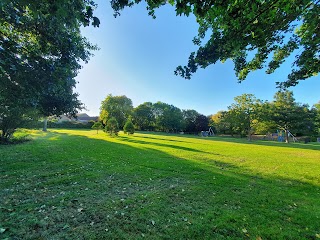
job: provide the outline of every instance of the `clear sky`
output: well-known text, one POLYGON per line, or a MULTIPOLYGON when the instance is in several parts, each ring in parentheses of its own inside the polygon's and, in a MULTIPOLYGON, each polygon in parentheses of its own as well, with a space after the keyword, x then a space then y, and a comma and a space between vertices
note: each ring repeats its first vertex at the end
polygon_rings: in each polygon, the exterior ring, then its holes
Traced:
MULTIPOLYGON (((273 74, 268 75, 262 70, 250 73, 246 80, 239 84, 235 76, 232 62, 218 63, 205 69, 200 69, 190 81, 174 75, 174 71, 177 66, 186 64, 190 53, 198 48, 191 43, 193 38, 197 33, 197 24, 193 16, 185 17, 176 16, 172 6, 164 6, 156 11, 157 19, 152 19, 142 4, 124 10, 120 17, 114 18, 112 10, 108 1, 97 0, 98 7, 94 14, 101 20, 100 28, 88 27, 84 28, 82 32, 91 42, 99 46, 100 50, 95 52, 89 63, 84 65, 77 78, 78 84, 76 90, 80 95, 80 99, 88 108, 87 113, 91 116, 99 115, 99 109, 101 102, 108 94, 117 95, 125 95, 132 100, 135 107, 144 102, 155 102, 160 101, 177 106, 181 109, 193 109, 205 115, 213 114, 220 110, 225 110, 233 101, 234 97, 246 93, 251 93, 261 100, 272 100, 274 94, 277 90, 275 82, 285 79, 290 69, 290 61, 287 62, 273 74)), ((320 100, 320 76, 301 81, 296 87, 291 88, 297 101, 303 103, 307 103, 311 106, 320 100)))

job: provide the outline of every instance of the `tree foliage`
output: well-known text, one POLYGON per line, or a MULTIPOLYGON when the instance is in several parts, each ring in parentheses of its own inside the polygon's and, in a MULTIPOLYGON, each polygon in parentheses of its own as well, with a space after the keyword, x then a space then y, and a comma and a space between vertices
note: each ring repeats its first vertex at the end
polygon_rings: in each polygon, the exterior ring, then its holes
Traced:
MULTIPOLYGON (((281 79, 280 87, 295 86, 300 80, 304 80, 318 74, 320 70, 320 34, 319 25, 320 5, 319 1, 301 0, 268 0, 264 1, 248 0, 229 0, 223 1, 201 0, 189 0, 179 1, 171 0, 167 2, 174 6, 177 15, 194 15, 199 26, 197 35, 192 42, 199 47, 197 51, 191 53, 187 65, 177 67, 175 74, 188 79, 200 68, 204 68, 219 61, 223 62, 230 58, 234 63, 234 70, 239 81, 243 81, 250 72, 266 67, 266 73, 273 73, 290 55, 295 54, 295 59, 292 65, 291 72, 286 79, 281 79), (272 56, 271 61, 268 56, 272 56)), ((111 3, 117 17, 120 12, 124 8, 141 2, 141 0, 112 0, 111 3)), ((146 1, 150 16, 155 17, 155 9, 166 3, 162 0, 146 1)))
POLYGON ((206 131, 208 130, 209 126, 209 120, 207 116, 200 114, 196 117, 195 124, 195 129, 197 132, 206 131))
POLYGON ((23 126, 27 125, 28 122, 33 121, 36 117, 37 119, 37 113, 32 110, 34 109, 23 109, 23 110, 19 107, 11 106, 9 107, 0 111, 2 111, 2 115, 0 119, 0 143, 9 143, 12 136, 15 131, 18 127, 19 126, 23 126))
POLYGON ((133 118, 136 126, 141 130, 155 130, 169 132, 173 132, 184 131, 190 133, 195 133, 204 130, 208 128, 208 120, 206 116, 200 114, 194 110, 182 110, 177 107, 173 105, 161 102, 152 103, 150 102, 146 102, 136 107, 133 112, 133 118))
POLYGON ((310 133, 314 128, 313 118, 314 116, 312 111, 310 111, 308 105, 299 104, 295 100, 293 96, 293 92, 289 91, 285 91, 283 92, 277 92, 274 97, 272 113, 271 118, 278 127, 280 129, 285 131, 285 140, 288 144, 289 140, 289 131, 293 133, 310 133))
POLYGON ((20 115, 26 115, 30 108, 38 111, 42 116, 57 115, 64 113, 74 115, 82 105, 77 98, 74 88, 76 83, 75 78, 81 66, 80 61, 88 62, 91 52, 97 48, 91 45, 80 33, 80 26, 85 26, 92 22, 94 26, 99 26, 99 20, 93 16, 94 3, 86 0, 62 1, 53 1, 3 0, 0 4, 0 94, 0 98, 4 101, 0 101, 0 119, 8 118, 4 110, 13 111, 19 108, 20 115))
POLYGON ((134 108, 133 113, 133 118, 136 126, 141 130, 153 130, 155 126, 155 117, 153 111, 153 104, 150 102, 145 102, 134 108))
POLYGON ((135 130, 134 126, 131 120, 132 119, 128 119, 125 124, 123 129, 125 134, 134 134, 135 130))
POLYGON ((286 142, 289 142, 289 131, 295 136, 308 135, 310 136, 319 134, 319 129, 317 129, 317 104, 312 108, 305 104, 296 103, 292 92, 285 90, 287 91, 277 92, 274 97, 274 101, 271 102, 258 100, 253 94, 245 94, 235 97, 235 102, 228 107, 228 111, 221 111, 216 114, 211 116, 211 120, 218 133, 227 134, 235 134, 246 135, 250 139, 252 134, 260 134, 275 133, 279 130, 284 130, 286 142))
POLYGON ((122 129, 126 121, 132 114, 133 108, 131 99, 123 95, 124 96, 112 96, 112 94, 110 94, 102 101, 100 109, 100 118, 104 123, 105 124, 107 123, 109 119, 114 118, 116 119, 118 123, 120 128, 122 129))
POLYGON ((261 101, 258 99, 252 94, 243 94, 234 98, 235 102, 229 108, 229 114, 231 118, 231 115, 234 122, 234 127, 236 127, 238 132, 241 134, 247 135, 249 140, 251 140, 251 136, 254 131, 254 128, 253 130, 255 124, 259 119, 261 111, 260 112, 261 101))
POLYGON ((230 125, 231 121, 228 121, 226 116, 228 112, 226 111, 219 111, 215 114, 211 115, 209 120, 211 127, 215 127, 214 128, 218 133, 225 134, 232 134, 233 136, 232 128, 230 125))
POLYGON ((98 135, 98 131, 101 129, 103 129, 103 126, 101 122, 94 122, 94 123, 91 128, 94 129, 98 130, 97 131, 97 133, 98 135))
POLYGON ((313 111, 315 115, 315 125, 319 133, 320 133, 320 101, 316 104, 314 104, 313 109, 313 111))
POLYGON ((107 122, 105 127, 105 131, 108 132, 110 136, 114 136, 112 135, 118 136, 119 128, 118 122, 117 121, 115 117, 111 117, 107 122))
POLYGON ((186 132, 191 133, 195 133, 197 131, 196 129, 197 117, 200 115, 197 111, 193 110, 188 109, 190 110, 183 110, 182 113, 184 121, 184 128, 186 132))
POLYGON ((153 110, 156 121, 156 126, 157 126, 159 130, 169 132, 176 132, 181 130, 183 126, 183 120, 182 111, 177 107, 176 106, 165 103, 159 101, 159 102, 153 104, 153 110))
MULTIPOLYGON (((234 98, 234 103, 229 106, 227 111, 222 111, 208 117, 199 113, 194 110, 182 110, 173 105, 161 102, 152 103, 148 102, 142 103, 127 114, 126 122, 123 128, 125 132, 130 133, 127 124, 133 131, 132 122, 138 130, 151 130, 169 132, 175 133, 181 131, 188 133, 198 133, 207 129, 211 126, 214 131, 221 134, 227 134, 245 136, 250 140, 253 134, 262 134, 275 133, 279 130, 285 130, 286 129, 296 136, 307 135, 315 135, 318 130, 315 126, 319 126, 320 112, 319 104, 315 104, 312 109, 307 106, 309 105, 296 103, 293 97, 293 93, 288 91, 283 91, 275 94, 275 99, 271 102, 258 100, 253 94, 243 94, 234 98)), ((113 110, 118 109, 117 104, 110 104, 114 107, 113 110)), ((112 96, 108 96, 107 99, 116 98, 112 96)), ((133 106, 130 99, 130 106, 133 106)), ((107 120, 109 116, 105 114, 107 120)))

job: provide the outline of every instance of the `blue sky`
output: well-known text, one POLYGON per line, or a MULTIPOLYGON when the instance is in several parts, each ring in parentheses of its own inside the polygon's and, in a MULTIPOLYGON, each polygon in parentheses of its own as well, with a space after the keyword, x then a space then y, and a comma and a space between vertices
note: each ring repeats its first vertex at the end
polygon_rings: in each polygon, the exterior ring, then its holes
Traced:
MULTIPOLYGON (((100 50, 95 52, 89 63, 84 65, 77 78, 78 84, 76 90, 80 95, 80 99, 88 108, 87 113, 92 116, 99 115, 99 109, 101 102, 108 94, 117 95, 125 95, 133 101, 134 108, 145 101, 155 102, 160 101, 174 105, 182 109, 193 109, 205 115, 213 114, 220 110, 225 110, 233 101, 234 97, 246 93, 251 93, 261 100, 272 100, 274 94, 277 90, 275 82, 285 78, 290 70, 290 62, 285 62, 283 66, 272 75, 268 75, 262 70, 251 73, 240 85, 235 76, 232 62, 218 63, 205 69, 200 69, 191 80, 186 80, 180 77, 175 76, 173 72, 177 66, 186 64, 190 53, 198 48, 192 44, 192 39, 197 33, 197 24, 193 16, 185 17, 177 17, 172 6, 164 6, 156 11, 156 19, 151 18, 142 4, 124 10, 120 17, 114 18, 109 2, 100 0, 95 14, 101 20, 100 28, 87 27, 82 30, 83 34, 93 43, 99 46, 100 50)), ((320 101, 320 76, 303 81, 295 87, 291 88, 297 101, 311 105, 320 101)))

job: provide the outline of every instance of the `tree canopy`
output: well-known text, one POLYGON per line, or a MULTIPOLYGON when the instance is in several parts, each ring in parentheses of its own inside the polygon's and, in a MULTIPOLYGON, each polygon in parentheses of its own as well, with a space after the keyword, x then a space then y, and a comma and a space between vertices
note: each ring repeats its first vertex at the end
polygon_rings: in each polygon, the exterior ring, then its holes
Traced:
POLYGON ((109 119, 114 118, 116 119, 121 129, 124 127, 126 121, 131 115, 133 110, 132 101, 131 99, 123 95, 124 96, 112 96, 112 94, 110 94, 102 101, 100 109, 100 118, 104 123, 105 124, 107 123, 109 119))
MULTIPOLYGON (((239 81, 244 81, 249 73, 259 69, 266 68, 266 73, 271 74, 291 55, 295 55, 290 74, 284 79, 279 79, 279 86, 285 88, 296 85, 300 80, 304 80, 318 74, 320 70, 320 30, 319 26, 320 6, 320 1, 300 0, 232 0, 219 1, 211 0, 185 0, 181 1, 169 0, 168 3, 174 6, 177 15, 194 15, 199 26, 197 35, 192 42, 199 47, 197 51, 191 53, 187 65, 177 67, 175 74, 188 79, 200 68, 204 68, 219 61, 223 62, 230 58, 234 63, 234 70, 239 81)), ((141 0, 112 0, 111 4, 115 12, 116 17, 124 8, 141 2, 141 0)), ((155 9, 167 3, 162 0, 146 1, 149 14, 155 18, 155 9)))
POLYGON ((245 94, 235 97, 235 102, 228 107, 228 111, 221 111, 211 117, 213 124, 218 133, 227 134, 239 134, 243 136, 247 135, 250 141, 252 134, 259 134, 264 135, 270 133, 276 133, 281 130, 285 133, 285 139, 288 143, 290 133, 296 136, 300 136, 304 135, 315 136, 319 130, 317 127, 317 103, 311 108, 306 104, 301 104, 296 102, 293 96, 293 92, 287 90, 282 92, 277 92, 274 96, 274 101, 271 102, 258 100, 253 94, 245 94))
MULTIPOLYGON (((185 131, 190 133, 198 131, 196 129, 196 124, 197 118, 200 114, 195 110, 193 110, 187 109, 189 110, 184 110, 182 111, 183 117, 185 124, 185 131)), ((199 131, 203 130, 205 129, 202 129, 199 131)))
POLYGON ((105 127, 105 131, 108 132, 110 136, 114 136, 112 135, 118 136, 119 128, 118 122, 117 121, 115 117, 111 117, 107 122, 105 127))
POLYGON ((182 111, 177 107, 176 106, 165 103, 159 101, 154 104, 153 105, 153 109, 156 120, 156 124, 161 131, 165 131, 167 132, 171 131, 176 132, 181 130, 183 125, 183 118, 182 111))
POLYGON ((313 120, 315 117, 313 111, 309 110, 309 106, 305 104, 300 104, 296 102, 293 96, 293 92, 289 91, 282 92, 277 92, 274 96, 273 106, 272 109, 271 120, 275 122, 279 129, 285 130, 285 138, 286 142, 289 142, 289 131, 297 131, 304 132, 309 131, 314 128, 313 120))
POLYGON ((123 128, 124 132, 124 133, 129 135, 130 134, 134 134, 135 131, 134 126, 130 118, 126 121, 126 122, 123 128))
MULTIPOLYGON (((99 20, 93 16, 94 2, 85 0, 63 1, 53 1, 3 0, 0 4, 0 96, 0 121, 11 116, 19 119, 31 109, 36 110, 43 116, 66 114, 74 115, 82 105, 73 90, 76 84, 75 78, 81 66, 80 61, 88 62, 91 52, 97 48, 91 44, 80 34, 80 26, 86 26, 91 23, 95 26, 99 26, 99 20), (13 112, 20 113, 12 115, 13 112)), ((18 126, 11 124, 11 131, 18 126)), ((1 129, 6 132, 9 129, 1 129)))
POLYGON ((253 129, 255 121, 259 119, 261 111, 260 112, 261 101, 258 99, 252 94, 243 94, 240 96, 238 96, 234 98, 235 102, 229 108, 229 115, 232 115, 232 119, 234 120, 234 123, 238 130, 241 134, 247 134, 249 140, 251 140, 251 134, 253 133, 253 129))
POLYGON ((134 107, 133 114, 133 118, 136 125, 140 130, 153 130, 155 125, 155 117, 153 111, 153 104, 150 102, 146 102, 142 104, 141 104, 135 108, 134 107))

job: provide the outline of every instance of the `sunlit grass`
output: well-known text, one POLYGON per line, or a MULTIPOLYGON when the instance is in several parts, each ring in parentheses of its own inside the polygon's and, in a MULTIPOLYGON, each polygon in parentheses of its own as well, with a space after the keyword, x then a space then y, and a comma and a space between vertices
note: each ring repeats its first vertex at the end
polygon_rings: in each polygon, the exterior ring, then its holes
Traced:
POLYGON ((102 132, 99 135, 92 131, 83 131, 59 130, 60 133, 83 136, 91 138, 105 140, 116 143, 125 144, 140 149, 152 149, 164 152, 179 158, 205 165, 207 170, 210 170, 210 164, 215 169, 216 162, 227 163, 233 166, 241 167, 241 172, 247 171, 251 174, 255 174, 267 176, 282 177, 294 180, 299 180, 309 182, 313 184, 320 185, 320 143, 307 144, 297 143, 288 145, 284 143, 258 141, 260 142, 249 142, 245 139, 233 141, 233 139, 215 137, 213 138, 186 137, 174 135, 161 135, 137 133, 133 136, 129 136, 122 134, 118 137, 112 138, 102 132))
POLYGON ((246 140, 226 138, 202 138, 179 135, 137 133, 132 136, 122 134, 118 137, 110 137, 102 132, 79 130, 56 130, 46 134, 34 133, 34 140, 23 144, 11 146, 0 146, 1 159, 0 178, 0 228, 6 230, 0 236, 4 238, 94 239, 135 239, 139 238, 156 239, 245 239, 316 239, 320 233, 320 144, 287 144, 274 142, 247 142, 246 140))

